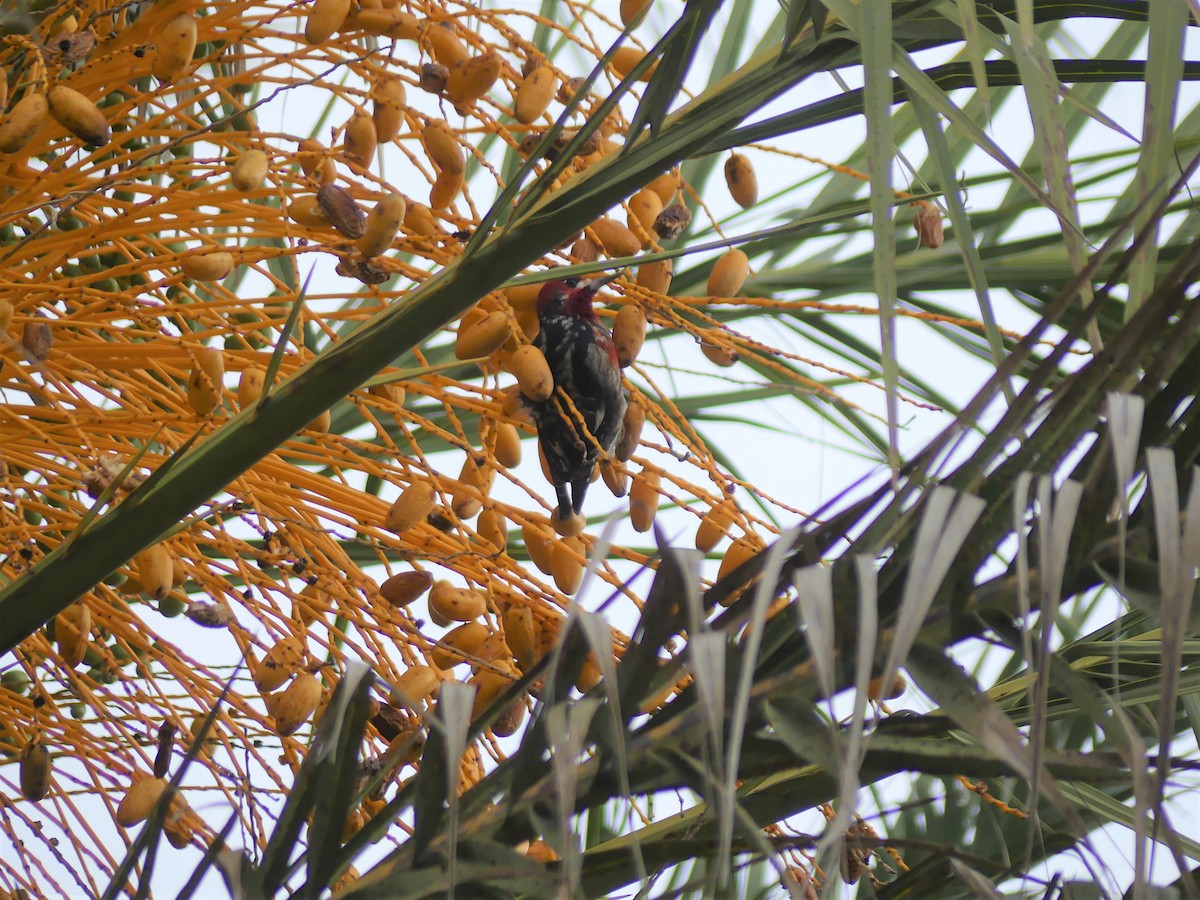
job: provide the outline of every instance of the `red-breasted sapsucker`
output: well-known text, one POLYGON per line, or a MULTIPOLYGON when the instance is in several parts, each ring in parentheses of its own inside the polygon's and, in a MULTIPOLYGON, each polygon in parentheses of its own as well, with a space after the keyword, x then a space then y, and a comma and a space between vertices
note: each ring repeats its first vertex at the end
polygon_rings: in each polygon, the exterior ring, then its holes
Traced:
POLYGON ((594 295, 615 276, 591 280, 572 278, 547 282, 539 293, 537 308, 540 330, 533 343, 543 352, 554 378, 555 393, 547 402, 528 402, 558 499, 558 519, 565 520, 581 510, 594 468, 602 453, 611 454, 621 436, 628 397, 622 385, 621 372, 611 334, 600 322, 593 306, 594 295))

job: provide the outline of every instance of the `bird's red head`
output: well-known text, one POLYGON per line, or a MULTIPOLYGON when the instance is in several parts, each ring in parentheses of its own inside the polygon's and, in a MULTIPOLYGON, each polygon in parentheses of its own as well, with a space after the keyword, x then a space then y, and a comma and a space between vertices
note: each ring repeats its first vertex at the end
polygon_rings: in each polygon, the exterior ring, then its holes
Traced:
POLYGON ((537 311, 539 318, 548 315, 569 315, 591 320, 598 320, 592 301, 599 289, 616 278, 617 274, 613 275, 595 279, 582 279, 575 277, 554 280, 544 284, 539 293, 537 304, 537 311))

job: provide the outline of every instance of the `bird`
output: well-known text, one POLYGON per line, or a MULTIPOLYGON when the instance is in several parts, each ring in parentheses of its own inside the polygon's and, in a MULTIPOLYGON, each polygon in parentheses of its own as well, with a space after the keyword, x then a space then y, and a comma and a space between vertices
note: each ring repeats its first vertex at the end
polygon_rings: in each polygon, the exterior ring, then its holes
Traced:
POLYGON ((549 281, 541 288, 536 305, 540 329, 532 343, 544 354, 553 377, 555 391, 547 401, 527 403, 557 496, 557 517, 561 522, 580 514, 594 468, 602 453, 611 455, 621 436, 628 399, 611 333, 601 323, 592 304, 598 290, 619 275, 615 274, 595 279, 568 278, 549 281))

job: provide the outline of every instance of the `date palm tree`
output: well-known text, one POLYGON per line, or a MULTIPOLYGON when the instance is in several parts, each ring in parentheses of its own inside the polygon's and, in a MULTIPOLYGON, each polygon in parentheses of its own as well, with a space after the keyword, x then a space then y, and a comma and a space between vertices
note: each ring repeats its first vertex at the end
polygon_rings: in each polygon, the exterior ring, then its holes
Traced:
POLYGON ((4 896, 195 894, 220 872, 232 896, 695 896, 816 896, 821 890, 925 896, 1147 891, 1159 884, 1195 893, 1196 834, 1186 811, 1197 764, 1191 599, 1200 559, 1200 494, 1194 488, 1198 147, 1194 4, 1143 0, 716 0, 522 4, 344 0, 289 2, 17 3, 1 12, 0 344, 0 679, 0 889, 4 896), (543 281, 608 273, 603 321, 616 332, 630 398, 623 440, 588 493, 587 522, 558 521, 519 394, 537 390, 536 299, 543 281), (1129 860, 1105 851, 1118 833, 1129 860))

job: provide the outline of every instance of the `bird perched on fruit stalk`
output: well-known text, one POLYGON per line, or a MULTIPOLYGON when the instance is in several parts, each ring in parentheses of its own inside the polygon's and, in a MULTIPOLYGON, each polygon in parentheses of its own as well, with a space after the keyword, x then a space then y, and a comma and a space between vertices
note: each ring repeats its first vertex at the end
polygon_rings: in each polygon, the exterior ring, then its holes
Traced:
POLYGON ((601 324, 592 303, 598 289, 616 278, 617 274, 597 279, 569 278, 547 282, 540 291, 537 303, 540 330, 533 343, 544 355, 553 376, 555 392, 547 402, 528 402, 558 500, 557 518, 565 521, 581 511, 592 473, 601 453, 611 454, 621 435, 628 400, 622 384, 617 354, 610 332, 601 324), (563 401, 558 389, 569 399, 574 408, 563 401))

